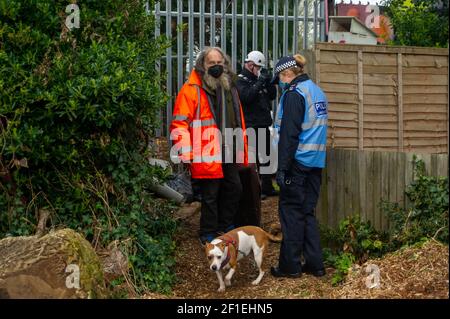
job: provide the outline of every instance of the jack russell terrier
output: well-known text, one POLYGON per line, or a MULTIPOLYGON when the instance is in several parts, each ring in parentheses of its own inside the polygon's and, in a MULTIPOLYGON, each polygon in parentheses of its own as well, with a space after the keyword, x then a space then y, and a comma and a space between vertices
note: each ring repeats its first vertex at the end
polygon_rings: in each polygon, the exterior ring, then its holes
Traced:
POLYGON ((281 242, 280 238, 274 236, 255 226, 245 226, 234 229, 223 235, 216 238, 209 243, 205 243, 205 250, 209 263, 209 268, 216 273, 220 286, 217 292, 223 292, 226 286, 230 286, 232 277, 236 270, 238 260, 247 255, 252 251, 259 271, 259 275, 251 284, 258 285, 265 273, 262 269, 263 256, 268 244, 268 240, 275 242, 281 242), (223 279, 221 269, 230 269, 224 280, 223 279))

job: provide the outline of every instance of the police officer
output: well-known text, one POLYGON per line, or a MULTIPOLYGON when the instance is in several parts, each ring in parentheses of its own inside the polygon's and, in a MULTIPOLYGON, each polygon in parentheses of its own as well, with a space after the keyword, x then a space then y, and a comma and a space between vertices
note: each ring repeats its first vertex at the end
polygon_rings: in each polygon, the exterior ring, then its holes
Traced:
MULTIPOLYGON (((272 118, 271 114, 272 106, 272 102, 276 96, 276 86, 270 83, 272 77, 264 68, 266 58, 261 51, 251 51, 247 56, 245 60, 244 68, 238 76, 237 87, 240 99, 243 106, 244 116, 247 128, 254 128, 256 135, 256 148, 255 152, 258 168, 261 166, 269 166, 271 162, 261 163, 257 154, 261 152, 259 140, 265 142, 265 159, 270 155, 270 133, 269 128, 272 124, 272 118)), ((261 198, 263 199, 269 196, 279 195, 273 187, 271 174, 260 174, 261 184, 261 198)))
POLYGON ((327 100, 325 94, 316 84, 312 82, 304 71, 306 59, 300 55, 282 57, 276 65, 272 83, 276 82, 283 91, 275 121, 275 129, 278 134, 278 167, 276 179, 280 187, 279 212, 283 238, 281 246, 278 267, 271 267, 271 274, 276 277, 300 277, 303 272, 310 273, 318 277, 325 275, 318 228, 315 216, 315 208, 318 200, 321 182, 321 172, 325 165, 327 129, 327 100), (301 265, 301 257, 303 253, 305 264, 301 265))

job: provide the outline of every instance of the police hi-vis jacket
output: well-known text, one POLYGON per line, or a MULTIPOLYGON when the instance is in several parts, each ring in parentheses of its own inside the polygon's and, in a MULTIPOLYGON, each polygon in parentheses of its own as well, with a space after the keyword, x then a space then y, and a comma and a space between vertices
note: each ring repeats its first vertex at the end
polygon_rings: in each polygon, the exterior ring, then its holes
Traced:
MULTIPOLYGON (((299 143, 295 155, 295 160, 306 167, 325 168, 326 152, 327 126, 328 114, 328 104, 327 99, 323 91, 312 81, 308 79, 291 86, 282 93, 274 126, 278 135, 279 133, 283 115, 283 101, 287 91, 295 90, 305 99, 305 108, 304 117, 302 125, 302 130, 299 136, 299 143)), ((278 138, 275 142, 278 143, 278 138)))

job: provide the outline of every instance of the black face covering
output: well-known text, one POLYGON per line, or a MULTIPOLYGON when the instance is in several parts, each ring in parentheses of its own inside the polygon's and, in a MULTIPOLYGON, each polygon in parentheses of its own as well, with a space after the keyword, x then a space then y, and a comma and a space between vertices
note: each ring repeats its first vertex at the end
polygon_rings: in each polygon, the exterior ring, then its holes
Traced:
POLYGON ((222 65, 214 65, 208 69, 208 74, 214 77, 215 78, 219 78, 222 74, 224 70, 224 69, 222 65))

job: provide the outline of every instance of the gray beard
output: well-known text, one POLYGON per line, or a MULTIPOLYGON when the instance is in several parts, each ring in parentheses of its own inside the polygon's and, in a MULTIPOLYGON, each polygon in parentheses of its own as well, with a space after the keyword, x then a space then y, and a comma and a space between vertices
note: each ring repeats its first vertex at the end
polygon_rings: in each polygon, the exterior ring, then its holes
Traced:
POLYGON ((229 91, 231 87, 231 81, 229 77, 226 73, 222 73, 222 75, 218 78, 216 78, 212 76, 207 73, 205 73, 203 77, 203 80, 208 87, 214 91, 219 87, 223 87, 225 91, 229 91))

